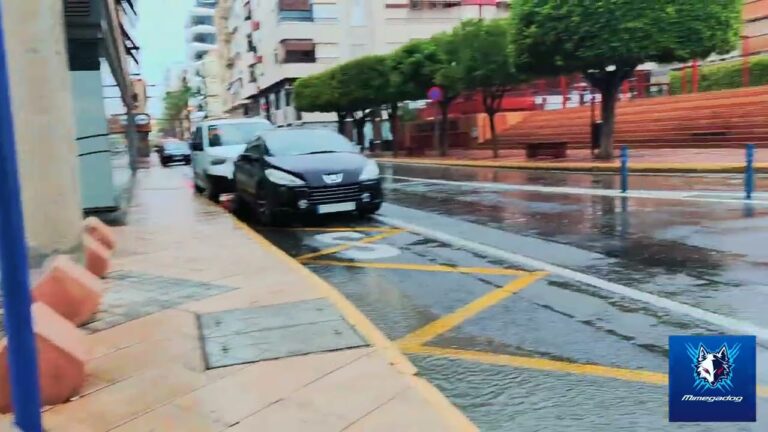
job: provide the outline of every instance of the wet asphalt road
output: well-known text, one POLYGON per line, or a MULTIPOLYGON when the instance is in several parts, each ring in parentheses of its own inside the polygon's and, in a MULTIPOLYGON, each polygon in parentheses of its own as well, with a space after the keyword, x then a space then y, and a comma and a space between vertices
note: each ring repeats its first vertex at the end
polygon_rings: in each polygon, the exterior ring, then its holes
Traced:
MULTIPOLYGON (((435 266, 468 267, 538 271, 535 261, 511 262, 504 253, 517 254, 586 276, 575 278, 552 272, 501 300, 480 304, 476 313, 429 335, 421 346, 407 351, 422 375, 436 385, 484 431, 693 431, 724 430, 722 425, 667 423, 667 387, 635 371, 667 373, 668 335, 730 333, 717 316, 768 330, 768 248, 768 207, 729 202, 619 197, 531 190, 499 190, 473 182, 609 189, 617 182, 615 176, 393 165, 384 167, 388 204, 380 211, 381 220, 365 221, 345 217, 322 220, 312 229, 260 230, 267 238, 296 258, 372 236, 383 236, 379 241, 309 258, 304 264, 338 288, 392 340, 399 340, 487 297, 523 275, 433 271, 435 266), (568 365, 589 364, 629 371, 629 378, 606 377, 596 372, 577 372, 568 365), (450 236, 441 241, 417 232, 385 232, 395 220, 450 236), (695 317, 663 300, 717 314, 714 319, 695 317), (652 295, 649 302, 605 288, 613 285, 652 295), (495 255, 478 252, 476 245, 498 251, 495 255)), ((645 189, 738 191, 739 176, 707 177, 633 176, 632 184, 645 189)), ((758 400, 758 424, 727 425, 725 430, 746 431, 768 430, 768 404, 764 398, 758 400)), ((768 385, 768 340, 760 340, 758 350, 758 382, 768 385)))

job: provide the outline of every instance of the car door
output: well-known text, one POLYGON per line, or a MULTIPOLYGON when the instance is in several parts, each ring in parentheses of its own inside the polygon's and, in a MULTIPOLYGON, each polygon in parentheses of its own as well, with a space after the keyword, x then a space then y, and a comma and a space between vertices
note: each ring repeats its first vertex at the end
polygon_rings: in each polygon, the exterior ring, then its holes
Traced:
POLYGON ((237 160, 235 164, 235 172, 234 174, 237 190, 248 198, 252 200, 255 194, 258 174, 262 162, 263 154, 263 140, 257 138, 248 145, 243 153, 237 160))
POLYGON ((194 179, 196 184, 204 184, 205 162, 203 140, 202 127, 198 126, 196 129, 190 144, 191 156, 194 179))

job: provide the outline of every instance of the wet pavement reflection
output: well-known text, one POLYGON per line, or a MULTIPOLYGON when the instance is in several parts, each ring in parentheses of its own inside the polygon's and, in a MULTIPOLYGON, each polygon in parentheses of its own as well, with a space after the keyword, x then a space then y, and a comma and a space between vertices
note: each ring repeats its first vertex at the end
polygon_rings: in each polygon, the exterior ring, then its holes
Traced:
MULTIPOLYGON (((697 431, 722 430, 721 426, 674 424, 667 423, 667 387, 656 379, 667 372, 667 337, 676 334, 716 334, 725 331, 712 324, 550 273, 507 297, 481 306, 477 312, 425 338, 423 345, 433 354, 408 350, 420 373, 438 387, 484 431, 697 431), (593 364, 611 368, 606 375, 576 372, 568 365, 593 364), (473 358, 450 353, 473 352, 473 358)), ((491 190, 474 185, 440 184, 410 180, 387 181, 387 205, 380 214, 445 231, 461 238, 501 248, 665 298, 768 328, 768 255, 760 238, 768 235, 767 209, 755 207, 746 212, 740 204, 491 190)), ((476 304, 522 275, 435 271, 436 266, 536 271, 541 269, 518 266, 408 232, 400 232, 371 243, 312 257, 303 263, 339 289, 392 340, 403 340, 469 305, 476 304)), ((388 227, 374 220, 340 217, 321 219, 299 229, 256 229, 295 258, 379 234, 388 227)), ((505 181, 519 175, 519 181, 550 186, 610 187, 611 176, 502 172, 488 173, 470 169, 441 169, 389 166, 384 173, 397 176, 458 181, 505 181)), ((758 399, 758 425, 728 425, 727 431, 766 431, 766 398, 758 399)), ((768 360, 765 342, 759 342, 758 365, 768 360)), ((697 185, 715 191, 717 181, 711 179, 697 185)), ((764 369, 757 373, 761 385, 768 384, 764 369)))

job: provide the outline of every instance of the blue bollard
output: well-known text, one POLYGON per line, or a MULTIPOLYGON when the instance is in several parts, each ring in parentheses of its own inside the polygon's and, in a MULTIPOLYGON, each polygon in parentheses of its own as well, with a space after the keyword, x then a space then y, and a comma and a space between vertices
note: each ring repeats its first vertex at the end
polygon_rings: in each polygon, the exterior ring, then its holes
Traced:
POLYGON ((625 194, 628 190, 628 160, 629 156, 628 152, 628 148, 625 144, 621 148, 620 158, 621 164, 620 172, 621 178, 621 192, 625 194))
POLYGON ((8 338, 8 354, 11 394, 16 426, 24 432, 42 432, 40 412, 40 394, 35 340, 32 325, 27 252, 16 157, 14 132, 4 34, 2 4, 0 2, 0 268, 5 315, 5 326, 8 338))
POLYGON ((754 156, 755 144, 746 144, 746 154, 745 177, 744 181, 745 185, 745 196, 746 200, 751 200, 754 188, 754 156))

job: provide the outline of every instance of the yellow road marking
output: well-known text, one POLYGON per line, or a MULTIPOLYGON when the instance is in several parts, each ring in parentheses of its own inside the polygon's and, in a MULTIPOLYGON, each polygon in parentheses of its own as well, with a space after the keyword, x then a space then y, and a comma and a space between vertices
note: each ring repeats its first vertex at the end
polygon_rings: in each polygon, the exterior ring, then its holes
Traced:
POLYGON ((270 228, 270 230, 293 231, 306 231, 313 232, 311 231, 326 232, 392 232, 396 231, 400 232, 404 231, 398 228, 384 227, 294 227, 290 228, 270 228))
POLYGON ((368 268, 387 269, 409 270, 433 272, 442 272, 465 273, 495 275, 510 275, 517 276, 531 274, 527 271, 499 268, 467 267, 454 267, 442 265, 425 265, 419 264, 397 263, 365 262, 361 262, 305 259, 303 261, 307 264, 312 264, 368 268))
POLYGON ((405 347, 401 346, 404 352, 411 354, 422 354, 455 358, 488 364, 567 373, 573 374, 594 376, 659 385, 664 385, 668 383, 668 376, 663 373, 610 367, 597 365, 583 364, 529 357, 508 355, 477 351, 425 346, 411 346, 405 347))
POLYGON ((420 346, 439 335, 452 329, 473 316, 514 294, 548 274, 547 272, 532 272, 513 281, 501 288, 495 289, 481 297, 449 314, 445 315, 440 318, 400 339, 397 343, 403 349, 411 349, 420 346))
POLYGON ((373 346, 382 352, 392 366, 402 373, 408 376, 415 387, 449 423, 456 426, 457 430, 466 431, 477 431, 478 429, 444 394, 423 378, 416 375, 417 369, 395 344, 385 335, 350 301, 337 288, 330 284, 243 223, 233 217, 234 223, 267 251, 281 259, 316 286, 325 297, 334 304, 349 323, 373 346))
POLYGON ((315 257, 337 253, 348 249, 360 244, 372 243, 395 235, 405 231, 401 229, 394 229, 394 230, 377 235, 368 237, 347 243, 304 255, 296 258, 295 259, 299 261, 307 260, 315 257))
MULTIPOLYGON (((609 378, 627 381, 658 385, 668 385, 668 375, 664 373, 587 364, 576 363, 520 356, 492 353, 479 351, 423 346, 400 346, 405 353, 455 358, 480 363, 521 368, 609 378)), ((768 386, 757 386, 757 396, 768 399, 768 386)))

